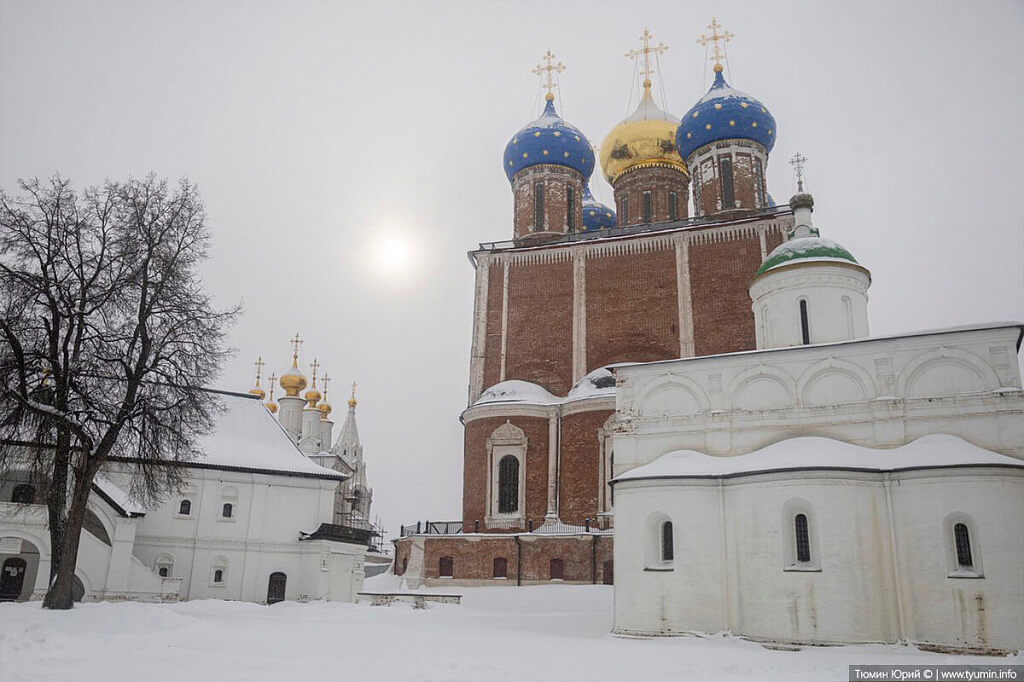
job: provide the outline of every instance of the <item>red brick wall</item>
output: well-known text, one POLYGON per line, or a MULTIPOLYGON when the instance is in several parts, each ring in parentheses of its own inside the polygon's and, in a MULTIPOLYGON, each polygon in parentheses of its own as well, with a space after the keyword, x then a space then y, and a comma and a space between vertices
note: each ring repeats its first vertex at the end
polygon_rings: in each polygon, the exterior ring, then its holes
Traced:
POLYGON ((586 265, 587 372, 617 361, 652 361, 679 357, 678 301, 674 249, 653 252, 589 258, 586 265))
POLYGON ((677 192, 677 221, 686 218, 688 214, 688 192, 689 178, 683 173, 673 168, 649 167, 634 169, 616 178, 614 185, 614 194, 618 225, 629 225, 642 223, 642 192, 649 189, 652 193, 652 223, 670 221, 669 192, 677 192), (624 215, 622 209, 622 197, 628 197, 629 216, 624 215))
POLYGON ((499 263, 492 263, 489 268, 488 281, 488 290, 486 300, 487 309, 485 318, 486 330, 484 353, 484 366, 483 389, 500 382, 500 354, 503 318, 502 312, 504 265, 499 263))
MULTIPOLYGON (((479 520, 481 529, 485 527, 487 480, 488 476, 486 442, 491 433, 506 421, 505 417, 494 417, 471 421, 465 425, 464 440, 463 522, 467 529, 473 528, 475 521, 479 520)), ((533 417, 509 417, 508 421, 524 431, 528 441, 525 467, 525 505, 527 518, 534 519, 538 526, 547 512, 548 419, 533 417)))
MULTIPOLYGON (((572 385, 572 334, 573 266, 570 261, 511 266, 509 281, 508 324, 505 379, 519 379, 536 383, 557 395, 566 395, 572 385)), ((488 353, 500 353, 500 340, 498 346, 488 353)))
POLYGON ((758 236, 754 235, 701 244, 691 243, 689 247, 691 296, 692 300, 695 352, 698 356, 752 349, 756 347, 754 321, 747 287, 761 263, 760 242, 758 236))
MULTIPOLYGON (((695 164, 691 169, 694 184, 700 183, 700 205, 696 214, 708 216, 724 211, 733 210, 750 210, 759 208, 757 200, 756 176, 754 170, 754 143, 747 141, 738 141, 734 140, 715 143, 716 154, 732 158, 734 204, 730 206, 722 205, 722 193, 717 156, 706 157, 707 147, 698 150, 697 155, 689 158, 695 164), (698 156, 703 156, 698 164, 694 161, 698 156)), ((698 193, 694 191, 695 199, 698 193)))
POLYGON ((568 415, 562 418, 561 447, 561 457, 559 473, 559 517, 564 523, 582 525, 588 517, 596 528, 598 505, 599 444, 597 432, 612 413, 612 409, 595 411, 568 415))

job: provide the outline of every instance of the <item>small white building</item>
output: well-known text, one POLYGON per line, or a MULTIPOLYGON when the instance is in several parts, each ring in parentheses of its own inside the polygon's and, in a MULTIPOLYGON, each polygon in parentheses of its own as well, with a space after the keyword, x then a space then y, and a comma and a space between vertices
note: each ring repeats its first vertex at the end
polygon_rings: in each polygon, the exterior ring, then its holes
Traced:
POLYGON ((1024 396, 1017 357, 1024 325, 1006 323, 868 339, 866 304, 870 275, 842 246, 820 238, 811 226, 811 197, 800 193, 792 201, 796 227, 791 239, 768 256, 750 288, 759 346, 755 351, 616 367, 616 423, 614 427, 615 633, 640 635, 729 632, 760 641, 795 643, 905 642, 951 649, 1008 650, 1024 648, 1024 396))
MULTIPOLYGON (((217 396, 225 408, 213 433, 201 440, 203 455, 188 464, 189 481, 185 490, 170 496, 155 508, 142 508, 132 500, 131 463, 112 461, 97 478, 82 536, 76 580, 76 598, 91 600, 167 600, 216 598, 268 603, 284 600, 354 600, 362 585, 367 536, 334 523, 335 492, 346 475, 320 466, 305 456, 256 396, 225 393, 217 396)), ((45 595, 50 567, 50 548, 45 504, 27 472, 14 470, 0 477, 0 599, 37 599, 45 595)))

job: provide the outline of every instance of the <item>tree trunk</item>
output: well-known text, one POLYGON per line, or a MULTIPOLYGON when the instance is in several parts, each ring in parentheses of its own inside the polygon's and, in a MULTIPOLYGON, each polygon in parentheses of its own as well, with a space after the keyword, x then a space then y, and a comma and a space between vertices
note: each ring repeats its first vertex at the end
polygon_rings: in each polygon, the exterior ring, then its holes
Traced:
POLYGON ((86 513, 88 500, 96 470, 92 465, 86 463, 84 475, 76 477, 71 503, 67 516, 61 555, 55 578, 52 582, 43 602, 43 608, 67 610, 73 608, 73 587, 81 534, 86 513))
POLYGON ((57 570, 62 554, 66 530, 68 473, 70 464, 71 440, 69 430, 58 427, 58 433, 51 473, 47 501, 51 556, 49 583, 51 586, 57 574, 57 570))

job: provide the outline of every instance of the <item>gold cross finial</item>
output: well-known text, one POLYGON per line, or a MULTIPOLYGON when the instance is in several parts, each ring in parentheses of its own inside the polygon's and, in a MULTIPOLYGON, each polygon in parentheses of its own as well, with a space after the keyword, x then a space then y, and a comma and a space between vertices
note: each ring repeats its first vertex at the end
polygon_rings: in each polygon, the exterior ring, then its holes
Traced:
POLYGON ((259 356, 257 361, 254 363, 256 370, 255 387, 258 388, 260 387, 261 375, 262 368, 266 363, 263 361, 261 356, 259 356))
POLYGON ((297 361, 300 346, 303 342, 298 333, 296 333, 295 337, 289 341, 293 347, 293 367, 298 368, 297 361))
POLYGON ((537 65, 531 72, 537 75, 545 77, 543 84, 547 91, 545 97, 546 101, 554 101, 554 96, 553 92, 555 85, 555 77, 567 68, 562 62, 554 63, 556 56, 549 48, 542 58, 546 63, 546 65, 537 65))
POLYGON ((790 159, 789 163, 794 169, 797 181, 798 188, 798 192, 803 192, 804 190, 803 183, 804 167, 808 159, 798 152, 790 159))
POLYGON ((716 71, 722 71, 721 61, 724 57, 724 44, 730 41, 735 35, 727 30, 720 33, 719 30, 725 28, 713 17, 711 23, 706 27, 712 31, 710 36, 701 34, 697 40, 698 44, 705 47, 711 42, 713 45, 712 57, 714 60, 714 66, 716 71), (720 50, 719 41, 723 43, 722 48, 720 50))
POLYGON ((355 395, 356 395, 356 386, 357 386, 356 382, 352 382, 351 396, 348 402, 348 405, 351 409, 355 407, 357 403, 355 395))
POLYGON ((316 386, 317 372, 321 365, 315 357, 314 360, 310 365, 312 369, 312 379, 311 388, 315 388, 316 386))
POLYGON ((330 379, 329 375, 325 372, 322 378, 323 390, 323 398, 326 402, 328 391, 328 387, 330 379))
POLYGON ((663 43, 659 43, 654 46, 650 46, 654 36, 646 27, 639 38, 644 46, 640 49, 631 49, 624 55, 628 58, 633 59, 642 56, 643 60, 643 64, 640 72, 644 77, 643 85, 645 90, 649 90, 651 86, 650 76, 654 71, 651 65, 651 54, 653 53, 656 57, 664 53, 669 48, 663 43))
POLYGON ((270 387, 270 391, 269 395, 271 403, 273 401, 273 397, 275 384, 277 377, 276 373, 271 373, 273 374, 269 377, 270 387))

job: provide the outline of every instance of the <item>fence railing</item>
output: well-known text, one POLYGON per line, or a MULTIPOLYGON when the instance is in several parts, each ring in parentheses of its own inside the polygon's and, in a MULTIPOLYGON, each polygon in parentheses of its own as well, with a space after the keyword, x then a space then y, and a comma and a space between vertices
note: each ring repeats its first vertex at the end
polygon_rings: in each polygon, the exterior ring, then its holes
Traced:
POLYGON ((525 532, 556 535, 588 533, 604 531, 612 528, 608 517, 602 516, 594 519, 586 518, 582 524, 567 524, 560 521, 553 522, 542 519, 502 519, 474 520, 471 524, 460 521, 426 521, 400 526, 400 538, 415 535, 458 535, 468 533, 507 532, 525 532))

